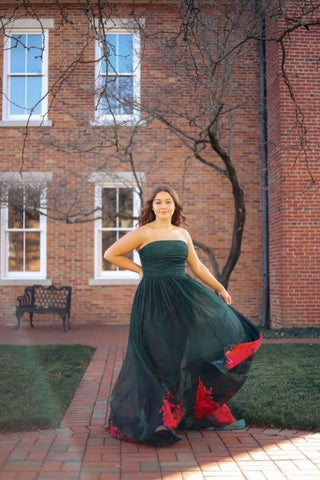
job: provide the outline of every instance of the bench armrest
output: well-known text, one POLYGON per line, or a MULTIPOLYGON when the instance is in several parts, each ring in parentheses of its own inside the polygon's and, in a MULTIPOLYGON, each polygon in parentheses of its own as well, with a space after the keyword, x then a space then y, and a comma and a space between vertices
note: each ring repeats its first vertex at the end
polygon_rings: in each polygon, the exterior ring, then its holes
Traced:
POLYGON ((33 294, 32 290, 26 289, 25 293, 22 295, 17 297, 18 307, 31 306, 33 306, 33 294))

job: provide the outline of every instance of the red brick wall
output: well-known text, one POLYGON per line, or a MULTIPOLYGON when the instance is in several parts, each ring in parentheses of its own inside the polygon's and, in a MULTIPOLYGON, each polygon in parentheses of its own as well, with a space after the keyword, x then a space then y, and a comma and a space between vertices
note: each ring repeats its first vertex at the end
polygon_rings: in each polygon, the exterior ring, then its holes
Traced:
MULTIPOLYGON (((64 177, 78 189, 82 176, 93 170, 107 159, 107 171, 130 169, 127 164, 120 166, 114 159, 108 141, 111 131, 106 128, 90 127, 89 122, 94 113, 94 65, 86 62, 94 59, 94 41, 85 47, 81 64, 62 87, 49 112, 53 127, 29 129, 24 160, 24 170, 52 172, 54 182, 64 177), (78 145, 87 146, 87 153, 80 153, 78 145)), ((191 157, 180 141, 157 122, 141 130, 133 147, 136 168, 146 173, 146 193, 157 183, 168 183, 177 189, 185 206, 189 229, 193 237, 213 246, 221 267, 229 251, 233 219, 233 206, 231 189, 228 181, 191 157)), ((227 125, 223 134, 228 141, 229 127, 233 130, 231 151, 245 195, 247 215, 241 258, 232 275, 229 287, 236 308, 258 323, 260 319, 262 284, 260 156, 259 79, 257 49, 251 45, 241 58, 234 80, 237 93, 234 103, 241 101, 241 108, 234 110, 233 126, 227 125)), ((49 218, 47 228, 47 274, 57 286, 64 284, 73 286, 72 322, 128 322, 135 286, 89 286, 88 281, 94 276, 94 228, 92 223, 69 224, 49 218)), ((68 26, 58 28, 60 20, 56 12, 47 9, 39 12, 39 17, 55 18, 56 31, 50 31, 49 75, 51 85, 59 75, 78 55, 79 49, 85 44, 84 35, 79 34, 81 23, 86 31, 85 19, 75 7, 71 17, 78 29, 68 26)), ((146 50, 142 65, 142 93, 147 97, 155 98, 160 93, 169 96, 173 90, 180 95, 179 100, 190 100, 190 92, 177 85, 175 78, 150 48, 146 50)), ((1 171, 19 170, 21 150, 25 132, 24 128, 0 128, 1 171)), ((0 322, 7 323, 14 321, 15 298, 24 291, 22 286, 0 286, 0 322)), ((177 21, 174 11, 163 5, 158 5, 156 10, 144 15, 149 28, 170 29, 177 21)), ((78 193, 84 207, 94 207, 93 184, 85 182, 78 193)), ((116 14, 125 17, 132 8, 124 4, 116 14)), ((127 132, 124 128, 119 132, 120 140, 124 142, 127 132)))
POLYGON ((320 208, 318 183, 320 178, 319 149, 319 121, 320 109, 319 58, 320 50, 318 28, 309 30, 301 29, 290 36, 290 41, 286 41, 287 56, 285 65, 297 102, 303 113, 297 118, 303 122, 301 133, 304 142, 305 152, 299 150, 299 135, 295 126, 297 124, 295 108, 280 74, 280 55, 279 44, 267 43, 268 116, 269 188, 270 272, 271 294, 271 316, 273 327, 314 326, 320 324, 320 305, 318 299, 320 272, 320 237, 319 233, 320 221, 320 208), (313 186, 311 176, 316 182, 313 186))

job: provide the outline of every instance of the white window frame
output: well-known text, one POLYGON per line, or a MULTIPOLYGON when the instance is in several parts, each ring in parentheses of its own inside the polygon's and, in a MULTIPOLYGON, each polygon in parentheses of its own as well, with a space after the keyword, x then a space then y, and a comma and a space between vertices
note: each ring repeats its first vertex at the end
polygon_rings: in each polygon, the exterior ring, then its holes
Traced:
POLYGON ((46 19, 33 20, 16 20, 8 23, 5 28, 5 32, 3 58, 3 85, 2 118, 0 126, 49 126, 53 123, 48 120, 48 60, 49 38, 49 29, 54 27, 54 20, 46 19), (28 114, 10 114, 11 93, 10 92, 10 77, 11 73, 10 62, 11 58, 10 37, 16 34, 41 34, 43 37, 42 68, 41 77, 42 75, 41 90, 41 114, 32 113, 28 114))
MULTIPOLYGON (((132 114, 103 114, 99 105, 101 105, 99 93, 103 85, 104 76, 100 74, 101 68, 101 45, 98 38, 96 41, 95 48, 95 92, 97 92, 95 96, 95 117, 91 125, 98 126, 112 124, 122 124, 133 125, 137 123, 141 118, 139 109, 136 107, 140 104, 141 90, 140 56, 141 48, 140 34, 138 26, 135 22, 127 19, 117 19, 112 21, 108 20, 104 26, 105 34, 127 34, 129 33, 133 35, 133 101, 134 105, 132 114)), ((140 25, 144 25, 143 19, 139 19, 140 25)))
MULTIPOLYGON (((123 172, 120 174, 93 174, 90 180, 95 182, 95 207, 98 213, 94 225, 95 230, 94 237, 95 250, 94 251, 94 278, 89 281, 90 285, 108 284, 112 285, 121 284, 136 284, 140 281, 137 273, 127 270, 122 270, 106 271, 102 270, 102 231, 107 229, 102 229, 101 209, 102 205, 102 190, 105 188, 131 188, 134 194, 133 199, 133 215, 137 217, 140 215, 141 203, 136 183, 131 172, 123 172)), ((134 250, 133 255, 133 261, 140 264, 140 260, 138 252, 134 250)), ((107 230, 129 231, 136 229, 135 225, 131 228, 121 228, 117 229, 113 228, 107 230)), ((138 172, 138 176, 144 181, 144 175, 138 172)))
POLYGON ((17 281, 23 283, 24 280, 32 280, 32 284, 36 280, 42 280, 46 279, 47 271, 47 230, 46 205, 46 186, 44 182, 51 176, 38 172, 34 172, 29 174, 25 174, 25 179, 21 179, 20 174, 8 174, 2 173, 0 180, 5 183, 6 195, 11 187, 10 183, 14 180, 17 186, 30 186, 35 185, 35 188, 39 188, 39 180, 41 180, 41 196, 40 200, 42 205, 41 209, 43 213, 40 214, 39 228, 35 229, 25 229, 24 231, 40 231, 40 269, 38 272, 26 271, 21 271, 9 272, 8 267, 8 261, 9 257, 8 252, 9 248, 8 239, 9 228, 8 227, 8 206, 5 201, 1 206, 0 217, 1 240, 0 257, 1 261, 0 265, 1 283, 5 284, 6 281, 17 281), (6 175, 11 181, 5 182, 6 175))

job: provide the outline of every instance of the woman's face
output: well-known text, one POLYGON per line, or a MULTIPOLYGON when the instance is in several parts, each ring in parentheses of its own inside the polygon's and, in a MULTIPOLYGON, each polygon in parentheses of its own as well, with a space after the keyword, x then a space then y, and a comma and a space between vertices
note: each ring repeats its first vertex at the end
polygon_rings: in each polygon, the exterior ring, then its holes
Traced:
POLYGON ((164 219, 171 218, 174 212, 175 208, 175 204, 173 199, 169 193, 164 191, 156 194, 156 196, 155 196, 152 204, 153 210, 157 219, 164 219))

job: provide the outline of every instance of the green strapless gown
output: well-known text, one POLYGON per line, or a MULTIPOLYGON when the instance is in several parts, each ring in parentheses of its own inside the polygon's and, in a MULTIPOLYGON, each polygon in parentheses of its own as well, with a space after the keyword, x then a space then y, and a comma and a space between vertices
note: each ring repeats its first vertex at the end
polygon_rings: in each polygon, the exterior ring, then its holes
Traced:
POLYGON ((107 430, 114 436, 122 440, 160 445, 174 443, 180 439, 174 430, 241 427, 233 416, 226 403, 244 383, 253 357, 261 343, 262 337, 257 327, 234 309, 226 304, 217 294, 185 273, 185 267, 188 250, 187 243, 179 240, 152 241, 139 250, 144 276, 137 288, 132 307, 129 338, 126 353, 120 373, 111 394, 110 403, 111 410, 107 430))

